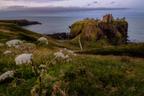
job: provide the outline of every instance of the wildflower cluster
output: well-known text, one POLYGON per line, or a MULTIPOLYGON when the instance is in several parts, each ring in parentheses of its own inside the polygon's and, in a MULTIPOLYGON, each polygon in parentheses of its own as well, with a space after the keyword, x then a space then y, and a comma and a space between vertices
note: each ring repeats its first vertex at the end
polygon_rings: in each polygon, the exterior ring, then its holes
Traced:
POLYGON ((49 45, 48 44, 48 39, 44 37, 41 37, 37 40, 39 44, 49 45))
POLYGON ((23 43, 23 41, 16 39, 8 41, 7 40, 6 45, 9 47, 16 47, 21 44, 23 43))
POLYGON ((20 54, 22 55, 18 55, 15 59, 16 65, 29 64, 33 63, 32 62, 32 54, 20 54))
POLYGON ((1 82, 9 78, 13 78, 14 77, 14 73, 16 72, 13 71, 8 71, 6 72, 1 75, 0 76, 0 82, 1 82))
POLYGON ((66 55, 61 51, 54 53, 54 56, 57 58, 64 59, 68 59, 69 57, 70 56, 66 55))
POLYGON ((7 55, 12 53, 12 51, 8 50, 7 50, 2 53, 5 55, 7 55))
POLYGON ((66 49, 63 49, 55 53, 54 54, 55 58, 57 59, 69 61, 71 60, 73 56, 77 56, 76 55, 72 50, 69 50, 65 48, 66 49))
POLYGON ((36 45, 32 43, 24 43, 22 44, 18 46, 17 45, 17 49, 18 49, 23 52, 32 52, 36 49, 36 45))
POLYGON ((74 53, 75 52, 66 48, 65 47, 62 51, 71 56, 76 56, 76 54, 74 53))

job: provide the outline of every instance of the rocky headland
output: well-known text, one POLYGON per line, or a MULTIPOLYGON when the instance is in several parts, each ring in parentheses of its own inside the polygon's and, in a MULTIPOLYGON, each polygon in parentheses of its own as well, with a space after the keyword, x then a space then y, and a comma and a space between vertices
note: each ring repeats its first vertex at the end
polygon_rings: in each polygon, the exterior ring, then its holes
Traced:
POLYGON ((120 18, 115 19, 112 15, 113 14, 108 14, 102 17, 104 18, 101 19, 93 19, 87 18, 83 20, 75 22, 75 23, 70 26, 70 36, 74 39, 78 39, 78 38, 82 40, 80 41, 92 41, 97 42, 103 40, 110 43, 115 45, 116 44, 123 44, 127 43, 128 31, 128 23, 125 19, 125 18, 118 19, 120 18))

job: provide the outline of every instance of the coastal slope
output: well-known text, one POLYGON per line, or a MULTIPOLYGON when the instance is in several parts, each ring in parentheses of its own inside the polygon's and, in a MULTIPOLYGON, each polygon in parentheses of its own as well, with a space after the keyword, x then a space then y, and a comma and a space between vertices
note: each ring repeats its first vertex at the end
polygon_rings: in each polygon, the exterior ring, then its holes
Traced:
POLYGON ((3 20, 0 20, 0 41, 5 41, 13 39, 20 39, 28 41, 33 41, 37 39, 37 38, 41 36, 41 34, 30 31, 23 28, 21 26, 33 24, 30 22, 29 24, 27 21, 27 24, 22 21, 24 20, 16 20, 18 21, 12 20, 5 20, 7 21, 3 20))

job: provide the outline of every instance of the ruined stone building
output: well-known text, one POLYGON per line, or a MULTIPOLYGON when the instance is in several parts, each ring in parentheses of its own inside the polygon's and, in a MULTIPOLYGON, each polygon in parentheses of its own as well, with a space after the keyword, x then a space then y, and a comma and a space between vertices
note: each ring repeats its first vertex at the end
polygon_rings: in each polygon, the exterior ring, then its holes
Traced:
POLYGON ((113 17, 112 14, 107 14, 103 16, 102 21, 107 23, 111 23, 113 21, 113 17))

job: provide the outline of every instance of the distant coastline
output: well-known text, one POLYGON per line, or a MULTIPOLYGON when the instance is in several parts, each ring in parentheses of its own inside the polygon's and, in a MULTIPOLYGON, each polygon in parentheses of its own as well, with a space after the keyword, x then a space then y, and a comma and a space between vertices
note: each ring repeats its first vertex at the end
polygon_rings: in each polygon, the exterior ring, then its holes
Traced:
MULTIPOLYGON (((77 10, 77 11, 69 11, 56 11, 56 8, 55 11, 48 11, 51 9, 47 9, 43 10, 41 9, 34 11, 30 10, 20 11, 20 10, 0 12, 0 19, 3 20, 14 20, 25 19, 31 21, 37 21, 43 23, 41 24, 23 27, 34 32, 36 32, 42 34, 51 34, 58 33, 69 32, 69 30, 68 26, 72 24, 74 22, 78 20, 81 20, 88 17, 91 18, 101 18, 99 17, 105 15, 103 14, 111 13, 116 17, 126 17, 129 23, 128 40, 136 42, 144 42, 144 33, 143 35, 144 26, 143 28, 144 22, 144 12, 138 11, 140 10, 135 10, 127 8, 114 8, 112 11, 110 7, 110 9, 102 10, 102 8, 98 9, 100 10, 90 9, 87 11, 83 9, 82 11, 77 10)), ((59 9, 62 10, 62 8, 59 9)), ((21 9, 20 7, 19 9, 21 9)))
POLYGON ((107 7, 103 8, 105 7, 97 8, 95 8, 83 7, 84 8, 80 7, 35 7, 31 8, 22 6, 11 6, 13 7, 9 7, 4 10, 0 10, 1 11, 27 11, 31 12, 32 10, 32 12, 36 11, 40 11, 45 12, 43 11, 50 12, 61 12, 65 11, 63 12, 68 11, 82 11, 97 10, 122 10, 131 9, 129 8, 110 8, 112 7, 106 8, 107 7))
POLYGON ((0 23, 10 23, 15 24, 21 26, 27 26, 31 25, 42 24, 40 22, 36 21, 31 21, 24 19, 20 19, 18 20, 0 20, 0 23))

